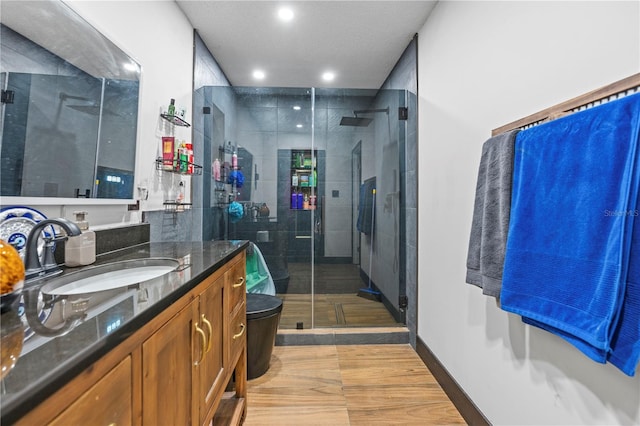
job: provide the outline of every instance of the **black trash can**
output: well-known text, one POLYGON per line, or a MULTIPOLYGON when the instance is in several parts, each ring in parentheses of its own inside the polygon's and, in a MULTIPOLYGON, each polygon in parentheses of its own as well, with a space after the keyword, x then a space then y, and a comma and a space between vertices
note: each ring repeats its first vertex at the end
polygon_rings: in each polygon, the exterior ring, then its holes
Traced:
POLYGON ((269 295, 248 293, 246 297, 247 341, 247 378, 250 380, 261 376, 268 370, 277 332, 278 325, 283 304, 278 297, 269 295))

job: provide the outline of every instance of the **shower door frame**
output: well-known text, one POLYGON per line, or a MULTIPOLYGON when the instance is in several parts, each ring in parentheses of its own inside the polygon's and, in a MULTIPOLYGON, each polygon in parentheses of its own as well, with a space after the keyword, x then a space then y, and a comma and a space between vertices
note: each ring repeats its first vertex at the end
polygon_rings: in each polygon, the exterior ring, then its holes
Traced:
POLYGON ((360 140, 352 150, 351 162, 352 166, 352 217, 352 264, 356 265, 360 265, 361 248, 360 245, 360 234, 357 228, 357 222, 359 202, 359 197, 355 196, 359 193, 360 184, 362 179, 362 140, 360 140))

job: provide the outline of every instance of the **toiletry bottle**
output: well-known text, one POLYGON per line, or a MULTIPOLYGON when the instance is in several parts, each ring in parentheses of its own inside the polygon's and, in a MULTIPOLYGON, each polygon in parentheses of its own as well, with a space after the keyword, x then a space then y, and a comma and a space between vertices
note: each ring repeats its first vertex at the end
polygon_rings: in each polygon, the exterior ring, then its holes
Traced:
POLYGON ((179 185, 178 193, 176 198, 176 202, 179 203, 183 203, 184 201, 184 182, 181 181, 179 185))
POLYGON ((236 170, 238 165, 238 159, 236 151, 234 149, 232 156, 232 158, 231 165, 234 170, 236 170))
POLYGON ((174 145, 175 149, 174 154, 174 165, 173 170, 179 172, 180 170, 180 159, 181 147, 180 140, 176 139, 174 145))
POLYGON ((173 99, 170 99, 170 105, 169 103, 167 114, 168 112, 168 116, 173 117, 175 114, 175 99, 171 98, 173 99))
POLYGON ((162 136, 162 146, 163 170, 172 170, 173 166, 174 154, 174 136, 162 136))
POLYGON ((296 192, 292 192, 291 197, 291 209, 297 209, 297 194, 296 192))
POLYGON ((212 168, 212 174, 215 181, 220 181, 221 176, 220 163, 219 159, 217 158, 216 158, 213 163, 212 168))
POLYGON ((301 192, 297 194, 297 199, 296 208, 301 210, 302 208, 303 210, 304 198, 304 194, 301 192))
POLYGON ((194 156, 193 147, 191 143, 187 144, 186 145, 188 159, 188 163, 187 172, 189 174, 193 174, 194 172, 194 165, 193 160, 194 162, 194 156))
POLYGON ((96 245, 95 232, 88 230, 88 222, 84 219, 88 213, 85 211, 74 211, 76 218, 75 222, 82 231, 80 235, 68 238, 65 242, 65 266, 74 267, 92 264, 96 259, 96 245))
POLYGON ((188 151, 185 143, 183 142, 181 146, 180 157, 180 172, 183 173, 187 173, 188 171, 188 151))
POLYGON ((304 196, 303 207, 304 210, 309 210, 309 199, 308 195, 305 194, 304 196))

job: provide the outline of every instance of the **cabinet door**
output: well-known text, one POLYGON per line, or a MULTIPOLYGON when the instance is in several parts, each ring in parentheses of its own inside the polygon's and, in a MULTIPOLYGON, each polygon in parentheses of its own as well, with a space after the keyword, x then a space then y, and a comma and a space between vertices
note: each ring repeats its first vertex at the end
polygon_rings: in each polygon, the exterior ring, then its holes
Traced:
POLYGON ((128 356, 49 424, 56 426, 81 425, 132 425, 132 384, 131 357, 128 356))
POLYGON ((201 339, 196 331, 197 309, 197 300, 187 306, 143 343, 142 350, 143 368, 142 391, 142 416, 144 425, 194 425, 198 422, 191 413, 197 413, 198 399, 193 397, 194 358, 194 354, 201 350, 201 339))
POLYGON ((199 295, 200 314, 199 321, 200 326, 208 335, 207 345, 202 362, 198 367, 198 371, 200 407, 200 424, 204 424, 207 416, 215 400, 223 390, 224 380, 223 351, 223 334, 224 312, 223 299, 224 275, 222 275, 199 295))

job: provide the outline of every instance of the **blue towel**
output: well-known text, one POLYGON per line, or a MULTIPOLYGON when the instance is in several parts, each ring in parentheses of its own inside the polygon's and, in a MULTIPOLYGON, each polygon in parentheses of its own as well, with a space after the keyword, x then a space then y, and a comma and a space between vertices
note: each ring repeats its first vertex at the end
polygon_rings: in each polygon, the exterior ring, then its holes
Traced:
POLYGON ((622 302, 619 319, 612 337, 610 351, 599 349, 576 337, 543 323, 524 317, 523 322, 544 329, 560 336, 571 343, 592 359, 601 363, 608 361, 629 376, 634 376, 636 368, 640 359, 640 191, 638 191, 638 197, 635 208, 623 213, 632 218, 634 222, 629 259, 629 265, 624 298, 622 302))
POLYGON ((522 315, 527 322, 540 326, 565 338, 596 361, 603 362, 610 350, 623 304, 630 260, 631 239, 640 175, 638 162, 640 119, 640 95, 633 95, 522 131, 516 137, 511 215, 501 294, 501 305, 504 310, 522 315))
POLYGON ((640 359, 640 190, 638 196, 635 209, 628 212, 634 220, 634 227, 630 252, 630 260, 624 300, 618 325, 612 340, 612 349, 607 360, 628 375, 633 376, 640 359))

